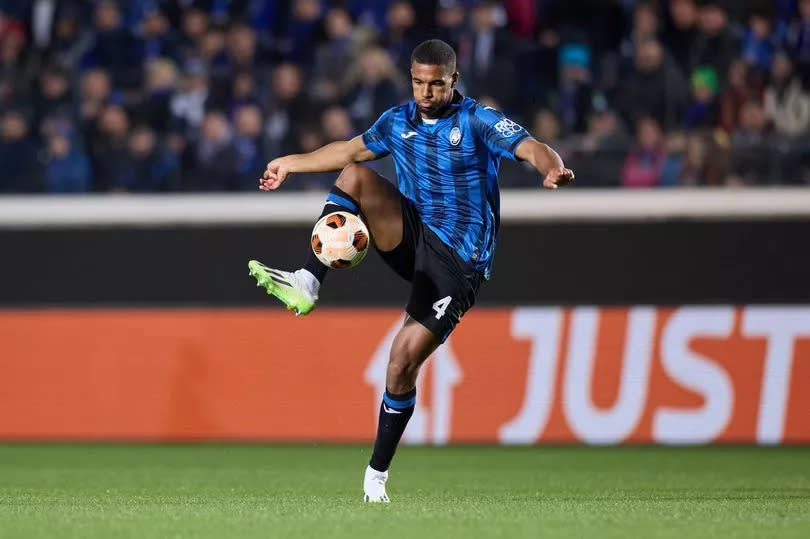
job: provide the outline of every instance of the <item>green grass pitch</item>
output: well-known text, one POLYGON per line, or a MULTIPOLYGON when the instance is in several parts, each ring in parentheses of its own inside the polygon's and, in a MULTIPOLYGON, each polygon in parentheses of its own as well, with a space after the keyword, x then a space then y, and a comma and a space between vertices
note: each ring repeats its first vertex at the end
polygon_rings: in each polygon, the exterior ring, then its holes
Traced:
POLYGON ((204 538, 301 537, 331 538, 534 537, 752 537, 810 537, 810 448, 706 447, 702 448, 466 447, 402 447, 391 471, 389 506, 362 504, 361 478, 370 450, 364 446, 202 445, 0 445, 0 538, 33 537, 117 538, 172 537, 204 538))

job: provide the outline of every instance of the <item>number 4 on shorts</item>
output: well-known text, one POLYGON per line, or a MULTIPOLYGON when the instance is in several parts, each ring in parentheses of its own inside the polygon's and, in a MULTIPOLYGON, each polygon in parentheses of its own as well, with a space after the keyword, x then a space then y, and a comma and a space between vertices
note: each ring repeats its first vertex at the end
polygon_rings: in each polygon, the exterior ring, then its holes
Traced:
POLYGON ((435 316, 437 320, 441 318, 444 314, 451 301, 451 296, 447 296, 435 302, 432 306, 433 310, 436 311, 436 316, 435 316))

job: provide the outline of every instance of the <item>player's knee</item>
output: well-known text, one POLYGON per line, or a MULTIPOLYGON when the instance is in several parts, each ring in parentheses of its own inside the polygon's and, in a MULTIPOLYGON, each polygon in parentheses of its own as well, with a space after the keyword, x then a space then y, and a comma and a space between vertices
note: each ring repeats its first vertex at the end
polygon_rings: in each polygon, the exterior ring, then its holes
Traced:
POLYGON ((387 380, 387 384, 390 390, 397 391, 410 386, 415 382, 418 372, 420 363, 417 358, 412 358, 402 350, 392 349, 388 365, 387 380))
POLYGON ((361 165, 355 163, 351 163, 342 170, 337 180, 336 184, 341 190, 359 200, 362 192, 362 184, 369 175, 370 170, 361 165))

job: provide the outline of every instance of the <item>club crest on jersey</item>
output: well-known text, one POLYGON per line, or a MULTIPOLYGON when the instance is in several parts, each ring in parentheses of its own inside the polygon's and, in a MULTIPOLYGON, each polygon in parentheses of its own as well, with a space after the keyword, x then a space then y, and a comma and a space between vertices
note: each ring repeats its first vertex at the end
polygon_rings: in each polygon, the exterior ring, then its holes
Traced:
POLYGON ((462 134, 460 128, 456 126, 452 128, 449 134, 449 140, 451 145, 455 146, 459 144, 462 138, 462 134))

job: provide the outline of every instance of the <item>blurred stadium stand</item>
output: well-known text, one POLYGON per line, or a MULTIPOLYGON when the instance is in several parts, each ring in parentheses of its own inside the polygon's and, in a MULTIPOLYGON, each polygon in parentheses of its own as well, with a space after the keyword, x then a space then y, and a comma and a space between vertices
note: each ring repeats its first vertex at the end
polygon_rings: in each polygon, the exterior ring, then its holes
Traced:
MULTIPOLYGON (((385 109, 409 98, 407 72, 410 50, 424 38, 441 37, 458 51, 461 92, 498 107, 528 128, 537 138, 553 145, 577 172, 579 187, 810 184, 810 0, 507 0, 500 2, 465 0, 126 0, 0 0, 0 192, 132 192, 253 190, 267 160, 286 153, 310 151, 327 142, 360 134, 385 109)), ((507 163, 500 175, 503 188, 538 185, 537 175, 520 164, 507 163)), ((333 181, 332 173, 299 176, 288 188, 321 189, 333 181)))

